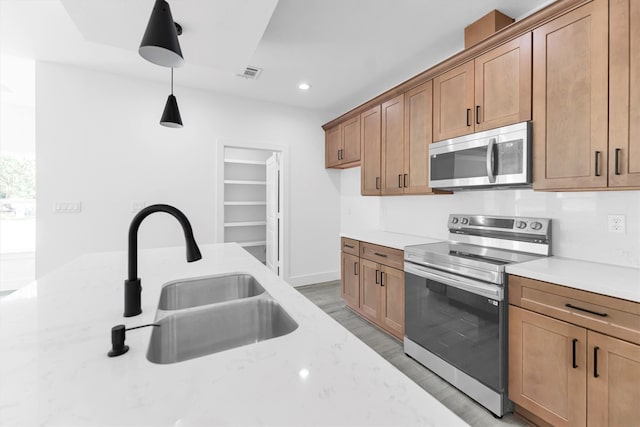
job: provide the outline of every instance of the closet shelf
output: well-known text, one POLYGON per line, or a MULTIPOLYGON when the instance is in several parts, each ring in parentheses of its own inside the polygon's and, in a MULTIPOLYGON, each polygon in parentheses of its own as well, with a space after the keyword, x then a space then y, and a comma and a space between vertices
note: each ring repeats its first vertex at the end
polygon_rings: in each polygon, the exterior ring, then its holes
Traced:
POLYGON ((262 226, 266 226, 266 221, 244 221, 240 222, 228 222, 224 223, 224 227, 241 227, 262 226))
POLYGON ((255 165, 266 166, 266 162, 264 161, 249 160, 235 159, 225 159, 224 161, 225 163, 236 164, 255 165))
POLYGON ((224 180, 224 184, 241 185, 266 185, 266 181, 262 181, 244 180, 224 180))
POLYGON ((262 246, 266 246, 266 241, 249 241, 245 242, 238 242, 238 244, 242 247, 249 247, 262 246))
POLYGON ((226 206, 266 206, 266 201, 225 201, 224 204, 226 206))

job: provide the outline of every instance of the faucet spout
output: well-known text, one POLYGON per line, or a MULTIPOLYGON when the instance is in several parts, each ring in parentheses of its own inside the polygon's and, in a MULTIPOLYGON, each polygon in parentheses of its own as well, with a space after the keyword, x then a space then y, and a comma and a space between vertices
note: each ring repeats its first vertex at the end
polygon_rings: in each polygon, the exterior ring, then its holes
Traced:
POLYGON ((129 317, 136 316, 142 312, 141 305, 141 290, 142 292, 141 280, 138 276, 137 267, 137 238, 138 230, 142 222, 146 217, 155 212, 164 212, 169 214, 176 218, 182 227, 184 232, 186 247, 186 257, 188 262, 193 262, 202 259, 200 251, 193 235, 192 227, 186 216, 179 210, 173 206, 162 204, 156 204, 144 208, 134 217, 129 227, 128 242, 128 277, 125 281, 125 287, 124 316, 129 317))

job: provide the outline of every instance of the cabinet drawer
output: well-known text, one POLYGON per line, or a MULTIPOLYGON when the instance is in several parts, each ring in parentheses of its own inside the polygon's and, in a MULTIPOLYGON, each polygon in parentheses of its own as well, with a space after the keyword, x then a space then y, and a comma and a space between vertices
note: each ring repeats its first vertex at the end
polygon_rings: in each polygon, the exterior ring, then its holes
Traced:
POLYGON ((364 242, 360 242, 360 257, 388 266, 403 270, 403 252, 404 251, 387 247, 364 242))
POLYGON ((625 340, 640 344, 640 304, 633 302, 558 285, 517 276, 509 276, 509 303, 526 309, 625 340))
POLYGON ((359 242, 360 241, 343 237, 341 239, 341 250, 344 252, 358 256, 359 256, 359 242))

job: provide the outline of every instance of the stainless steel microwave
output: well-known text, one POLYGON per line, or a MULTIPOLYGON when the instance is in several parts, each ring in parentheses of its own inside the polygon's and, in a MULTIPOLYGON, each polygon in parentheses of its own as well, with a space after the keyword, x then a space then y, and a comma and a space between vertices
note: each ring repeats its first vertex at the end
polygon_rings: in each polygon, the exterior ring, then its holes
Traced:
POLYGON ((532 122, 522 122, 516 124, 433 143, 429 145, 430 166, 429 171, 429 187, 434 188, 451 190, 481 188, 496 188, 531 187, 532 180, 531 161, 532 129, 532 122))

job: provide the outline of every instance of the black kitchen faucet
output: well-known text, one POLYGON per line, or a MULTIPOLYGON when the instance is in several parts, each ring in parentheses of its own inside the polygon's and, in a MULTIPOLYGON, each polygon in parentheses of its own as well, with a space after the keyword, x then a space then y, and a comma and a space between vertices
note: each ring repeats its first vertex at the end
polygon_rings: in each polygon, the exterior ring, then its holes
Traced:
POLYGON ((125 282, 124 293, 124 317, 130 317, 138 315, 142 312, 141 305, 141 290, 142 292, 141 280, 137 275, 137 232, 142 221, 149 215, 155 212, 164 212, 170 214, 175 217, 182 226, 185 238, 186 246, 186 256, 188 262, 193 262, 201 259, 202 257, 194 238, 192 228, 186 216, 179 210, 173 206, 161 204, 155 204, 142 209, 133 219, 130 225, 128 237, 128 278, 125 282))

